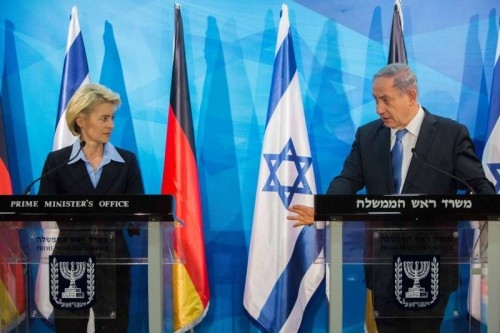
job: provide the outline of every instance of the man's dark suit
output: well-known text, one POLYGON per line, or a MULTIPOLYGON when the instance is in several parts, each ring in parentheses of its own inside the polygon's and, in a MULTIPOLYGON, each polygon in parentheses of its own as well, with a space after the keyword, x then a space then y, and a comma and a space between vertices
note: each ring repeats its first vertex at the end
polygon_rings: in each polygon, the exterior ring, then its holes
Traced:
MULTIPOLYGON (((419 159, 437 168, 464 180, 479 194, 495 194, 493 186, 486 178, 480 161, 475 153, 473 144, 466 127, 452 120, 433 115, 424 109, 425 113, 415 147, 419 159)), ((396 193, 393 182, 390 147, 391 131, 379 119, 360 127, 356 134, 352 149, 345 162, 341 174, 331 181, 327 194, 355 194, 364 187, 369 195, 387 195, 396 193)), ((402 194, 456 194, 458 187, 465 187, 454 179, 428 167, 413 157, 410 164, 402 190, 402 194)), ((366 282, 368 289, 377 289, 380 294, 378 299, 391 311, 398 307, 392 302, 394 292, 387 287, 392 286, 391 269, 365 265, 366 282)), ((417 332, 422 329, 428 332, 438 332, 441 321, 439 318, 433 321, 419 320, 409 322, 382 318, 377 320, 378 332, 417 332)), ((458 286, 458 271, 455 265, 442 272, 450 278, 441 285, 440 296, 442 301, 436 311, 443 314, 449 294, 458 286)), ((374 250, 372 232, 366 232, 365 253, 366 258, 372 258, 374 250)), ((412 221, 397 221, 397 226, 405 225, 411 229, 412 221)), ((419 221, 419 228, 425 223, 430 226, 440 221, 419 221)), ((384 227, 389 226, 387 222, 381 222, 384 227)), ((372 222, 371 227, 376 228, 372 222)))
MULTIPOLYGON (((108 195, 131 194, 144 194, 142 179, 135 154, 119 148, 116 149, 125 162, 123 163, 112 161, 104 166, 97 187, 94 188, 87 171, 85 164, 82 160, 67 165, 49 174, 41 180, 39 194, 79 195, 108 195)), ((96 302, 93 308, 96 315, 95 326, 97 332, 126 332, 128 324, 131 282, 129 265, 97 265, 96 272, 96 302), (102 316, 108 316, 115 311, 116 320, 98 318, 102 316)), ((120 224, 113 225, 113 221, 103 221, 83 221, 63 223, 58 223, 60 231, 59 239, 66 237, 74 237, 75 232, 84 233, 90 232, 91 228, 109 228, 120 227, 114 238, 114 253, 99 253, 104 250, 98 248, 94 253, 69 253, 56 244, 53 255, 95 255, 96 257, 129 258, 130 256, 120 224)), ((56 332, 86 332, 88 317, 88 310, 78 311, 70 315, 82 317, 82 319, 71 318, 63 319, 67 315, 67 311, 54 309, 56 332)), ((72 145, 60 150, 49 153, 43 169, 44 174, 69 160, 72 149, 72 145)))
MULTIPOLYGON (((449 119, 433 115, 424 109, 425 114, 415 148, 418 158, 465 181, 474 188, 477 194, 496 194, 492 185, 486 178, 481 163, 475 153, 473 143, 465 126, 449 119)), ((390 149, 390 129, 384 126, 381 120, 376 120, 363 126, 358 129, 352 149, 344 164, 341 174, 331 181, 327 194, 355 194, 365 186, 367 194, 376 195, 394 194, 390 149)), ((456 194, 458 184, 455 180, 425 166, 412 158, 401 193, 418 194, 456 194)))

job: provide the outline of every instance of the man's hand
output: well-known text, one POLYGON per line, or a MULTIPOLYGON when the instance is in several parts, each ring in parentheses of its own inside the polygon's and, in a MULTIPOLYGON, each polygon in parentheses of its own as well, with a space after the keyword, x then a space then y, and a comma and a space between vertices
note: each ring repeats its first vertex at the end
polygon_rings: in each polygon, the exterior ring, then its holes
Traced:
POLYGON ((313 224, 314 222, 314 208, 312 207, 307 206, 303 205, 293 205, 288 208, 289 211, 296 214, 297 215, 290 215, 286 218, 289 220, 296 221, 293 225, 293 227, 305 226, 309 226, 313 224))

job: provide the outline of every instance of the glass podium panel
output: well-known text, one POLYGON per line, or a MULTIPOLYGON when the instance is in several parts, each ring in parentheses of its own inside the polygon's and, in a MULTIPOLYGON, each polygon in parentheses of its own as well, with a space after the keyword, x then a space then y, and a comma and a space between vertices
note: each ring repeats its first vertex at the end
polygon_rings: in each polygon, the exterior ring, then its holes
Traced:
POLYGON ((36 272, 35 298, 30 299, 36 303, 31 304, 31 317, 44 316, 44 310, 36 311, 37 307, 43 307, 41 301, 35 302, 40 296, 40 289, 44 289, 48 293, 50 304, 54 309, 53 318, 77 318, 88 317, 88 310, 92 307, 95 318, 116 318, 117 312, 117 297, 128 291, 120 289, 129 289, 130 282, 130 266, 139 258, 133 258, 130 253, 123 233, 118 222, 113 229, 100 227, 92 222, 73 221, 69 222, 52 223, 52 228, 43 228, 41 237, 36 235, 34 230, 31 236, 37 241, 31 242, 27 253, 30 273, 36 272))
MULTIPOLYGON (((410 223, 399 221, 390 226, 375 226, 373 222, 366 230, 365 255, 364 259, 367 290, 371 290, 373 306, 373 317, 378 318, 406 318, 411 319, 442 318, 448 303, 448 299, 451 293, 455 293, 457 300, 463 299, 459 288, 460 276, 460 266, 462 262, 468 265, 469 261, 469 255, 461 259, 459 248, 460 238, 457 228, 449 227, 430 228, 420 227, 412 227, 410 223)), ((455 316, 466 315, 464 302, 452 302, 451 313, 455 316)))
POLYGON ((318 264, 325 263, 329 270, 329 332, 365 331, 365 324, 374 324, 380 332, 392 328, 403 330, 407 327, 422 327, 422 331, 457 332, 486 332, 488 327, 498 327, 500 293, 497 281, 500 273, 499 265, 486 259, 493 253, 500 254, 500 223, 497 217, 489 215, 488 207, 495 207, 500 210, 500 204, 491 204, 498 197, 423 196, 411 197, 330 196, 316 196, 315 207, 315 223, 320 238, 315 248, 324 243, 325 255, 317 260, 318 264), (359 203, 377 202, 378 206, 364 207, 359 203), (421 202, 434 202, 423 206, 421 202), (384 203, 398 203, 392 206, 384 203))
POLYGON ((148 324, 151 333, 162 326, 163 317, 164 293, 163 277, 166 266, 184 262, 181 246, 175 231, 183 225, 173 220, 171 196, 144 195, 140 196, 64 196, 0 196, 0 313, 2 321, 0 332, 29 332, 36 321, 47 321, 53 323, 64 319, 70 323, 82 319, 87 322, 90 314, 95 321, 117 323, 121 320, 139 320, 148 324), (90 207, 67 207, 69 202, 94 202, 90 207), (132 306, 137 308, 139 312, 130 311, 132 306))
POLYGON ((21 222, 0 222, 0 307, 1 321, 0 332, 15 332, 20 324, 25 321, 27 314, 27 292, 26 287, 27 283, 26 270, 26 259, 25 254, 20 244, 19 228, 23 226, 21 222))
POLYGON ((484 256, 479 256, 471 259, 470 269, 469 302, 468 306, 470 310, 469 312, 470 318, 469 323, 469 332, 484 333, 488 332, 488 257, 484 256))

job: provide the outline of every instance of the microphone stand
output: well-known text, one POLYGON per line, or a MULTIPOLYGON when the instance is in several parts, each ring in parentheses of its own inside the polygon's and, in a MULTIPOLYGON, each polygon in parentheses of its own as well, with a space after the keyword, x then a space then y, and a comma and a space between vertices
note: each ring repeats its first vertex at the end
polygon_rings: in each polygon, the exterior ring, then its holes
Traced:
POLYGON ((27 186, 23 192, 23 195, 29 195, 31 191, 32 186, 37 182, 66 165, 78 157, 78 156, 86 144, 86 140, 82 140, 80 143, 80 147, 78 151, 75 155, 75 156, 71 157, 64 163, 50 170, 34 180, 27 186))

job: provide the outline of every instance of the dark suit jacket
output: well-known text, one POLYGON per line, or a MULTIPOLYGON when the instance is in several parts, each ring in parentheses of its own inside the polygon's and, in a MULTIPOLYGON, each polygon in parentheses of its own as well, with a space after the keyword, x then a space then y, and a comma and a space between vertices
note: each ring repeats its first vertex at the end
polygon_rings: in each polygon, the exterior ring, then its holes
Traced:
MULTIPOLYGON (((142 180, 137 160, 134 154, 124 149, 116 148, 118 152, 126 162, 122 163, 112 161, 103 167, 102 173, 98 184, 95 190, 91 181, 84 163, 82 160, 76 162, 62 167, 42 178, 40 185, 39 194, 83 194, 87 195, 96 194, 143 194, 144 192, 142 180)), ((72 147, 71 146, 49 153, 42 172, 44 174, 62 164, 70 158, 72 147)))
MULTIPOLYGON (((425 108, 425 114, 415 148, 419 160, 412 158, 401 193, 412 194, 456 194, 458 187, 464 186, 454 179, 424 165, 421 160, 437 168, 466 181, 479 194, 496 194, 493 185, 487 180, 481 163, 475 153, 474 146, 466 127, 450 119, 430 114, 425 108)), ((376 195, 395 194, 393 182, 390 148, 390 129, 384 126, 381 120, 376 120, 360 127, 357 131, 352 149, 345 161, 341 174, 333 179, 328 190, 327 194, 355 194, 365 187, 367 194, 376 195)))
MULTIPOLYGON (((104 166, 98 185, 94 188, 84 163, 82 160, 64 166, 48 174, 41 179, 39 194, 76 195, 98 195, 143 194, 144 190, 138 162, 134 154, 119 148, 115 148, 126 163, 112 161, 104 166)), ((103 322, 115 327, 115 330, 105 330, 111 332, 127 332, 131 281, 130 276, 130 265, 107 265, 97 265, 96 272, 96 302, 93 308, 96 315, 96 329, 101 326, 103 322), (101 316, 106 316, 112 312, 116 313, 117 320, 99 320, 101 316)), ((53 253, 59 255, 92 254, 99 258, 126 258, 130 256, 121 226, 122 222, 107 221, 104 216, 102 219, 95 219, 91 221, 67 221, 63 223, 58 222, 60 230, 59 237, 74 237, 75 232, 84 235, 92 231, 91 226, 119 228, 114 238, 114 246, 110 249, 115 253, 106 253, 105 247, 97 247, 93 253, 69 253, 57 243, 53 253)), ((69 146, 48 154, 42 173, 45 174, 69 160, 73 148, 69 146)), ((55 309, 56 326, 63 331, 70 331, 81 325, 84 329, 87 324, 86 320, 75 321, 67 317, 64 310, 55 309)), ((74 311, 71 317, 88 317, 88 310, 74 311)))
MULTIPOLYGON (((424 109, 425 114, 415 147, 418 160, 413 155, 401 193, 410 194, 456 194, 458 187, 465 187, 460 182, 423 164, 421 160, 468 183, 479 194, 496 194, 493 185, 487 180, 480 161, 476 155, 473 144, 466 127, 453 120, 433 115, 424 109)), ((390 147, 390 129, 384 126, 382 120, 377 120, 360 127, 357 131, 351 152, 346 159, 341 174, 332 180, 327 194, 355 194, 364 188, 369 195, 383 195, 395 193, 393 182, 390 147)), ((381 313, 390 316, 399 311, 393 300, 392 265, 365 265, 366 286, 373 291, 375 309, 381 313)), ((365 258, 378 258, 379 248, 372 235, 373 231, 382 227, 379 231, 396 226, 411 229, 415 224, 411 221, 372 221, 365 237, 365 258)), ((455 289, 458 284, 458 267, 453 265, 446 265, 440 273, 447 278, 441 281, 440 289, 441 301, 432 313, 441 316, 444 311, 449 293, 455 289)), ((436 233, 432 228, 436 221, 418 221, 418 228, 429 226, 429 232, 436 233)), ((383 257, 390 258, 389 253, 385 253, 383 257)))

